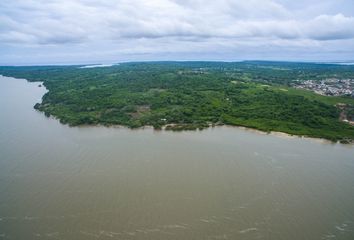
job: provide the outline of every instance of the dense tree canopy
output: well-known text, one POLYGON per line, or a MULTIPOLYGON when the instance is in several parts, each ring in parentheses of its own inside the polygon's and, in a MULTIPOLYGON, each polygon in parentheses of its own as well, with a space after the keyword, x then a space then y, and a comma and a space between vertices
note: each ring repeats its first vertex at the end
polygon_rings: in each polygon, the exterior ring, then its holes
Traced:
POLYGON ((335 107, 336 102, 354 105, 354 99, 347 97, 326 97, 307 91, 294 89, 289 87, 294 80, 319 80, 330 77, 343 78, 354 78, 354 67, 324 64, 261 62, 244 62, 234 63, 212 62, 151 62, 149 63, 128 63, 102 68, 81 68, 77 66, 8 67, 0 67, 0 74, 28 79, 30 81, 42 81, 49 91, 43 97, 43 102, 34 106, 47 115, 57 117, 63 123, 73 125, 94 124, 113 125, 118 124, 134 128, 149 125, 159 129, 163 126, 170 125, 165 129, 176 130, 201 129, 211 125, 224 124, 250 127, 265 131, 280 131, 292 134, 326 138, 335 141, 352 141, 354 137, 354 127, 339 120, 340 109, 335 107))

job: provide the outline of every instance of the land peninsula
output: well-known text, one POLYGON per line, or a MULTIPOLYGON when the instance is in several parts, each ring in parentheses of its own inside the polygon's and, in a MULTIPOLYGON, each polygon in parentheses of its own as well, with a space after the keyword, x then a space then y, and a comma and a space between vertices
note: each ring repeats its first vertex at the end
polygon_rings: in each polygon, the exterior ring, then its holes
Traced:
POLYGON ((337 79, 341 83, 354 81, 354 66, 346 65, 303 63, 246 61, 244 62, 134 62, 102 67, 56 66, 0 67, 1 75, 42 82, 48 91, 43 97, 41 103, 37 103, 34 107, 46 115, 58 118, 61 123, 73 126, 84 125, 121 125, 133 128, 152 126, 156 129, 164 128, 173 131, 202 129, 214 125, 228 125, 249 127, 267 132, 276 131, 296 135, 320 138, 347 143, 354 142, 354 127, 352 123, 354 115, 354 99, 349 88, 344 91, 345 95, 337 96, 326 96, 295 86, 310 82, 320 82, 329 79, 337 79))

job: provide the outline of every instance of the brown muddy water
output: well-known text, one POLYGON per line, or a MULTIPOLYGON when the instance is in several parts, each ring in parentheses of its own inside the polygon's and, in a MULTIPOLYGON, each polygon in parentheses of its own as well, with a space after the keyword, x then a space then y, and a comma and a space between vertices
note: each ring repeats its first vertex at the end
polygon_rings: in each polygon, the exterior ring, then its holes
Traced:
POLYGON ((354 239, 354 147, 337 144, 331 144, 309 139, 289 138, 262 134, 237 128, 225 127, 212 128, 202 131, 178 133, 148 129, 132 130, 123 128, 87 127, 69 128, 33 109, 33 105, 39 101, 46 90, 38 87, 38 83, 29 83, 22 79, 0 77, 0 239, 65 239, 69 240, 94 239, 149 239, 154 240, 185 239, 270 239, 274 240, 323 239, 354 239))

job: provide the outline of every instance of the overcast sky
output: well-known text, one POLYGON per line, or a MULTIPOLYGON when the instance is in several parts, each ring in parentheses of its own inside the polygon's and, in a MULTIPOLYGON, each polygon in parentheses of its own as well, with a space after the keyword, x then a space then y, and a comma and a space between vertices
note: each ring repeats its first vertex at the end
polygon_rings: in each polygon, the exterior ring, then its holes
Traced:
POLYGON ((77 63, 107 63, 127 61, 156 60, 218 60, 231 61, 255 59, 264 60, 319 61, 354 60, 354 0, 149 0, 0 0, 0 65, 68 64, 77 63))

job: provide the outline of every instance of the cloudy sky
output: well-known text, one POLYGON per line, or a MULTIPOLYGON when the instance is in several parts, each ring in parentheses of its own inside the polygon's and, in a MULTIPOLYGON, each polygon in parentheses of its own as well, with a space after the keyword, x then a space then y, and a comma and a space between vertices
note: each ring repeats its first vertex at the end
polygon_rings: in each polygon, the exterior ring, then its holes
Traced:
POLYGON ((354 0, 179 0, 0 0, 0 65, 68 64, 77 63, 106 63, 128 61, 167 60, 218 60, 231 61, 255 59, 265 60, 318 61, 338 61, 354 59, 354 0))

